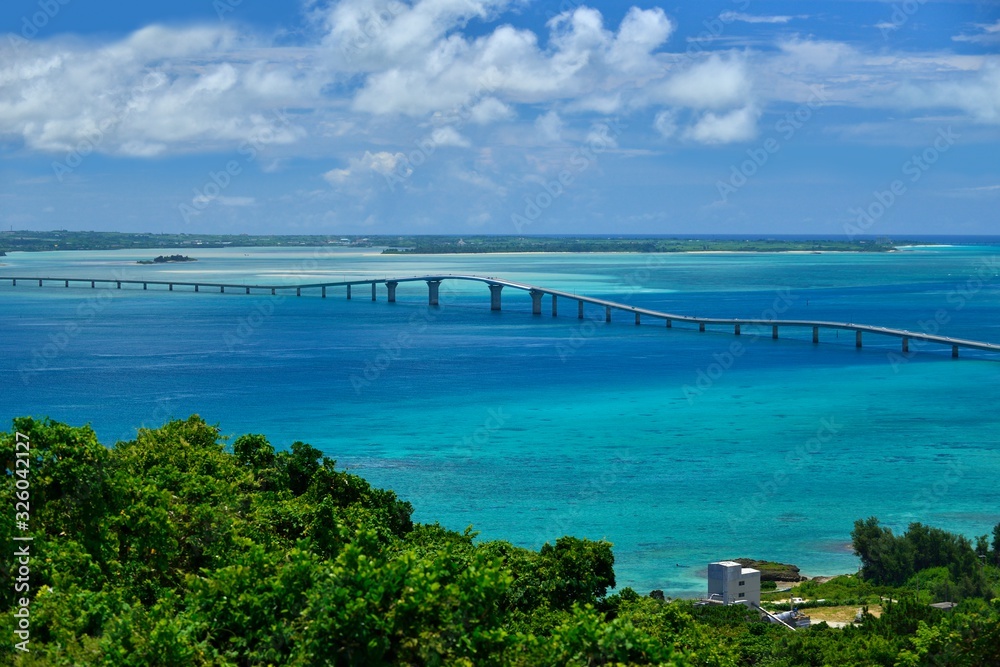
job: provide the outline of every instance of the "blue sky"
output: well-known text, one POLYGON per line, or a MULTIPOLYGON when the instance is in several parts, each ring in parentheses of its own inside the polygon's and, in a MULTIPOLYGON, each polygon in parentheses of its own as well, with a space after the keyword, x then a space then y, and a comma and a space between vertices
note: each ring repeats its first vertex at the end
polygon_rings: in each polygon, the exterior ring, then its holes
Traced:
POLYGON ((1000 232, 1000 2, 842 1, 603 2, 498 0, 353 0, 281 3, 262 0, 183 0, 140 2, 36 0, 5 2, 0 9, 0 219, 2 229, 81 229, 168 232, 355 234, 792 233, 828 235, 991 234, 1000 232))

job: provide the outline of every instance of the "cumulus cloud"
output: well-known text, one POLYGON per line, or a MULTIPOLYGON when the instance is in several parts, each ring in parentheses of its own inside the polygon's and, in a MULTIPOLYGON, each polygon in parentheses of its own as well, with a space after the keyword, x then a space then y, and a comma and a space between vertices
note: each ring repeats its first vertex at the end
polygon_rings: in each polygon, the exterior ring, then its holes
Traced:
POLYGON ((987 60, 980 70, 967 73, 960 77, 953 77, 950 81, 925 84, 910 83, 901 87, 897 97, 906 105, 912 108, 928 108, 957 109, 969 115, 978 122, 992 124, 1000 124, 1000 57, 994 57, 987 60))
POLYGON ((656 101, 699 109, 722 109, 747 102, 752 88, 747 65, 742 58, 735 56, 721 56, 714 54, 703 61, 695 64, 666 80, 653 91, 652 96, 656 101))
POLYGON ((444 147, 459 147, 466 148, 470 146, 470 142, 455 129, 449 126, 434 129, 431 133, 430 140, 435 146, 444 147))
POLYGON ((306 77, 284 62, 239 59, 239 37, 227 28, 167 28, 154 25, 97 49, 81 43, 37 40, 20 45, 13 57, 0 60, 0 134, 20 137, 27 147, 43 151, 101 152, 142 157, 155 156, 170 149, 197 150, 242 142, 269 127, 269 143, 292 143, 301 133, 294 125, 275 125, 263 115, 289 99, 308 97, 311 86, 306 77))
POLYGON ((563 122, 559 115, 556 111, 550 111, 536 118, 535 123, 535 128, 540 139, 544 142, 555 142, 561 140, 562 136, 563 122))
MULTIPOLYGON (((634 88, 637 78, 656 76, 664 71, 654 53, 667 39, 675 27, 661 9, 630 9, 615 33, 605 27, 601 13, 585 6, 554 16, 546 25, 550 33, 547 48, 541 48, 537 34, 505 25, 472 40, 453 33, 437 41, 403 40, 409 47, 405 52, 390 47, 392 33, 402 29, 405 12, 389 24, 369 51, 385 46, 379 57, 369 56, 383 65, 369 74, 353 102, 356 109, 376 114, 420 115, 458 106, 479 95, 489 95, 519 104, 578 97, 599 89, 607 100, 609 92, 622 87, 634 88)), ((414 5, 412 11, 426 4, 459 5, 468 8, 464 16, 477 7, 480 14, 499 3, 449 2, 432 3, 425 0, 414 5)))
POLYGON ((717 114, 713 112, 705 112, 695 124, 686 131, 685 137, 694 141, 706 144, 720 144, 750 140, 756 136, 756 123, 760 113, 754 106, 749 105, 723 114, 717 114))
POLYGON ((470 109, 469 114, 470 120, 474 123, 482 125, 486 125, 494 123, 498 121, 511 119, 516 115, 511 107, 494 97, 486 97, 477 103, 470 109))
POLYGON ((396 172, 400 165, 406 163, 406 156, 401 152, 393 153, 386 151, 381 151, 374 153, 367 151, 360 157, 350 159, 348 168, 339 168, 328 171, 322 176, 332 185, 337 186, 345 183, 355 176, 362 176, 374 173, 384 177, 396 172))

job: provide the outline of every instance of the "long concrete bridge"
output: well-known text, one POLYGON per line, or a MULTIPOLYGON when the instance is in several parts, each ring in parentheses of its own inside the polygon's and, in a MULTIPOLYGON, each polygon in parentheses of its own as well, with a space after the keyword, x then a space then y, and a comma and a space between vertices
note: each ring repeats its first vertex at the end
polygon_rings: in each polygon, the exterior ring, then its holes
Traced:
POLYGON ((742 326, 770 327, 772 338, 778 339, 780 328, 812 328, 812 343, 819 343, 821 330, 837 330, 854 331, 856 348, 862 348, 863 333, 901 338, 901 351, 909 354, 911 340, 949 346, 953 357, 958 357, 961 348, 1000 353, 1000 344, 949 337, 907 330, 844 322, 812 320, 785 320, 754 318, 707 318, 656 311, 626 304, 493 277, 455 274, 441 274, 395 278, 365 279, 293 285, 277 285, 220 283, 111 278, 106 279, 0 276, 0 283, 10 280, 13 287, 20 283, 42 286, 81 286, 96 289, 98 285, 118 289, 131 285, 147 290, 150 286, 167 287, 167 292, 179 288, 193 288, 194 292, 213 290, 223 293, 229 292, 284 294, 293 292, 299 297, 305 291, 327 298, 328 289, 344 288, 347 300, 352 298, 352 288, 371 286, 371 300, 377 300, 378 286, 385 286, 388 302, 395 303, 397 285, 406 282, 425 282, 428 289, 428 305, 439 306, 439 287, 446 279, 485 283, 489 287, 491 310, 501 311, 501 292, 506 287, 525 292, 531 297, 533 315, 542 314, 544 296, 550 298, 552 316, 557 316, 559 301, 576 302, 576 316, 583 320, 585 303, 603 308, 605 321, 611 323, 613 311, 633 316, 636 326, 644 319, 664 322, 669 329, 676 322, 697 325, 700 332, 705 332, 707 326, 732 327, 734 335, 741 335, 742 326))

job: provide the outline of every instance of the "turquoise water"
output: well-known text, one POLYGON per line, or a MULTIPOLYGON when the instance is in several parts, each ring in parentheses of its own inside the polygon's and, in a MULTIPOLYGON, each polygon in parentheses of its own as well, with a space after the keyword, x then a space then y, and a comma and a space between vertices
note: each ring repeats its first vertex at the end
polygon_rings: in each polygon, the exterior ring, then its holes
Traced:
MULTIPOLYGON (((875 515, 897 529, 916 519, 975 536, 1000 521, 1000 439, 995 406, 1000 398, 997 356, 967 352, 959 362, 930 345, 908 360, 898 356, 898 340, 867 337, 860 352, 851 337, 824 333, 823 345, 812 346, 807 330, 760 336, 635 324, 621 314, 608 326, 597 307, 579 322, 574 304, 560 301, 560 317, 531 317, 528 296, 505 289, 503 313, 492 313, 485 285, 443 283, 441 308, 430 309, 421 283, 401 284, 396 305, 356 288, 351 302, 332 290, 329 298, 46 287, 0 284, 0 364, 7 379, 0 419, 28 414, 93 425, 105 443, 132 436, 137 428, 197 412, 229 434, 263 432, 278 446, 305 439, 346 467, 414 502, 417 518, 534 548, 565 533, 614 542, 619 584, 692 596, 703 591, 706 562, 744 556, 795 562, 808 574, 851 572, 858 566, 847 544, 854 519, 875 515)), ((192 264, 139 267, 133 261, 166 251, 16 254, 2 259, 0 274, 288 283, 448 272, 492 275, 684 314, 758 317, 778 309, 783 317, 844 320, 920 330, 938 327, 947 335, 1000 342, 1000 247, 915 248, 889 255, 795 254, 384 256, 349 249, 268 249, 178 250, 199 258, 192 264)))

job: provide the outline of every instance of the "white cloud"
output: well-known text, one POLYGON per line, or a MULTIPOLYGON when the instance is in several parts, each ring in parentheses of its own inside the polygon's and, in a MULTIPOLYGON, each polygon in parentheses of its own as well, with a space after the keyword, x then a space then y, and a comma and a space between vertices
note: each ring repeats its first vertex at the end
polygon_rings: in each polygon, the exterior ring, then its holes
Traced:
POLYGON ((657 132, 664 138, 671 138, 676 134, 678 129, 677 118, 677 112, 674 110, 664 110, 656 114, 653 125, 657 132))
POLYGON ((720 14, 719 17, 724 23, 728 23, 736 21, 754 24, 786 24, 796 18, 806 18, 802 16, 778 15, 751 15, 744 13, 732 11, 727 11, 720 14))
POLYGON ((685 137, 697 142, 707 144, 723 144, 750 140, 756 136, 756 122, 761 112, 754 107, 749 105, 724 114, 718 114, 711 112, 704 113, 695 124, 685 132, 685 137))
POLYGON ((469 114, 470 120, 476 124, 485 125, 491 124, 498 121, 512 119, 516 114, 510 106, 493 97, 486 97, 471 108, 469 114))
POLYGON ((557 112, 553 110, 537 117, 535 121, 535 128, 538 135, 542 141, 547 143, 560 141, 562 137, 562 131, 564 123, 557 112))
POLYGON ((963 34, 951 37, 954 41, 984 44, 995 44, 1000 43, 1000 20, 992 24, 974 24, 974 28, 978 31, 972 34, 963 34))
MULTIPOLYGON (((369 73, 354 100, 355 109, 371 113, 420 115, 459 107, 478 95, 486 94, 511 103, 528 103, 577 98, 601 90, 604 99, 610 99, 617 88, 635 89, 637 80, 662 75, 663 68, 654 53, 673 31, 673 25, 661 10, 630 9, 615 34, 605 27, 601 13, 583 6, 554 17, 546 25, 550 32, 547 49, 541 48, 537 34, 505 25, 472 40, 452 33, 435 42, 406 41, 413 46, 404 57, 384 44, 406 15, 401 14, 366 52, 385 47, 379 56, 366 56, 384 66, 369 73)), ((459 4, 474 6, 483 4, 470 1, 459 4)), ((433 3, 422 0, 414 8, 433 3)))
MULTIPOLYGON (((240 37, 225 28, 166 28, 154 25, 98 48, 79 42, 33 40, 19 46, 13 58, 0 60, 0 81, 5 82, 0 97, 0 135, 19 138, 31 149, 50 152, 109 153, 140 157, 155 156, 171 150, 203 150, 224 145, 235 146, 271 124, 263 118, 266 111, 280 106, 291 98, 306 100, 316 85, 273 53, 274 61, 248 60, 240 55, 240 37)), ((302 135, 300 128, 284 125, 270 127, 269 143, 290 143, 302 135)))
MULTIPOLYGON (((346 183, 353 177, 375 173, 383 176, 387 176, 396 172, 400 164, 405 163, 406 157, 402 152, 392 153, 385 151, 375 152, 365 151, 364 155, 358 158, 351 158, 347 168, 333 169, 323 174, 324 179, 334 186, 346 183)), ((409 167, 406 168, 408 176, 409 167)))
POLYGON ((224 196, 220 195, 214 200, 219 202, 221 205, 233 207, 243 207, 255 205, 256 201, 255 197, 236 196, 224 196))
POLYGON ((471 145, 469 141, 456 130, 453 127, 445 126, 432 131, 430 139, 435 146, 444 147, 459 147, 466 148, 471 145))
POLYGON ((901 87, 897 97, 906 105, 912 108, 935 108, 958 109, 969 115, 978 122, 992 124, 1000 123, 1000 57, 993 57, 985 62, 980 70, 965 74, 959 78, 954 76, 948 81, 928 84, 920 83, 910 83, 901 87))
POLYGON ((668 79, 651 93, 652 100, 699 109, 720 109, 748 103, 752 87, 749 73, 745 60, 735 56, 724 57, 712 53, 706 60, 697 63, 668 79))

